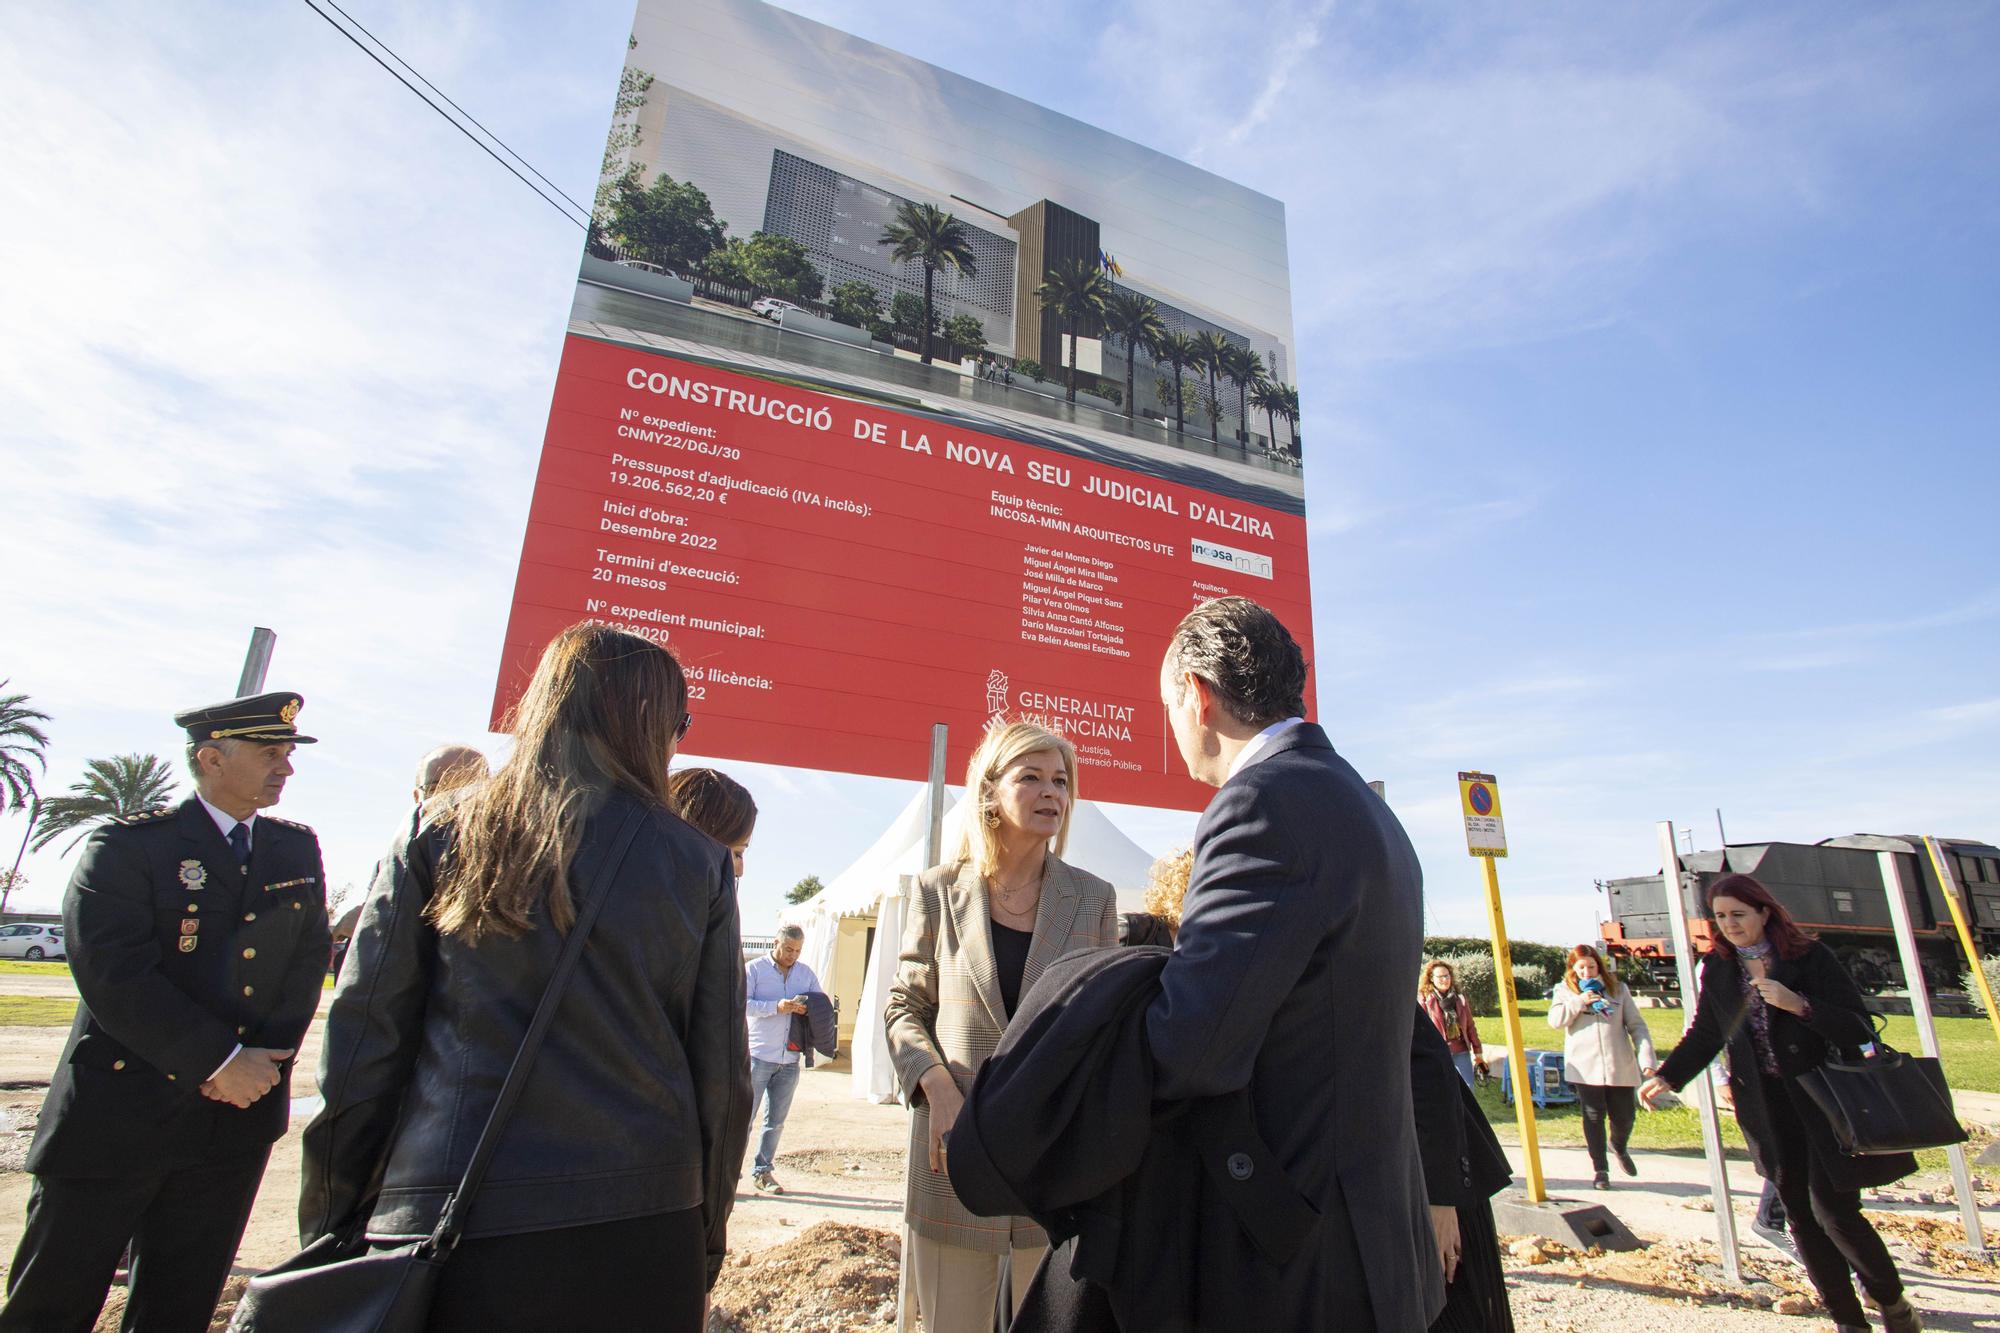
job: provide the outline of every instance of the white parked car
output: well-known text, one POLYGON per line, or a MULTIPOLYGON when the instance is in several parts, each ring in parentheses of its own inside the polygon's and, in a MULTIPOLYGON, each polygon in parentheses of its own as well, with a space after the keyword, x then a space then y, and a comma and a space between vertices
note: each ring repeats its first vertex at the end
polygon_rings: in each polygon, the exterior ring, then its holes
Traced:
POLYGON ((64 959, 66 954, 62 927, 28 923, 0 926, 0 958, 24 958, 29 960, 64 959))
POLYGON ((781 323, 786 312, 800 310, 798 305, 778 298, 766 297, 753 302, 750 308, 752 312, 781 323))

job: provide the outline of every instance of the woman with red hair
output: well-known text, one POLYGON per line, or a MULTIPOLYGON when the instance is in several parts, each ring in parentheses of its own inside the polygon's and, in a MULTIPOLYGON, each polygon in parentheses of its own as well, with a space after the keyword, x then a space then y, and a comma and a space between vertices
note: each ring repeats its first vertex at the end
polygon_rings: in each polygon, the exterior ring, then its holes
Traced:
POLYGON ((1736 1116, 1760 1174, 1773 1181, 1784 1203, 1796 1248, 1829 1314, 1843 1333, 1870 1328, 1849 1275, 1850 1267, 1880 1308, 1888 1333, 1914 1333, 1923 1327, 1885 1245, 1860 1210, 1860 1189, 1888 1184, 1916 1170, 1912 1154, 1842 1155, 1823 1114, 1798 1082, 1840 1050, 1866 1047, 1875 1038, 1859 990, 1830 949, 1800 929, 1766 887, 1748 874, 1727 874, 1708 890, 1708 910, 1717 932, 1703 971, 1694 1017, 1682 1041, 1638 1093, 1648 1106, 1696 1078, 1726 1047, 1736 1116))

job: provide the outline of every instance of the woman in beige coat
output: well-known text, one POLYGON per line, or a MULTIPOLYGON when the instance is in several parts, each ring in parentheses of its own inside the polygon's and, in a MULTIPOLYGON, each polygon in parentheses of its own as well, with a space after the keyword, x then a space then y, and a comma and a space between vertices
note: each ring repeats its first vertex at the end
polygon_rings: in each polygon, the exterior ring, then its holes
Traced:
POLYGON ((1076 782, 1075 752, 1067 740, 1038 726, 1018 721, 991 729, 971 758, 966 783, 970 802, 964 837, 955 858, 920 875, 909 908, 897 974, 886 1007, 887 1040, 912 1117, 905 1218, 911 1232, 912 1285, 927 1333, 985 1333, 993 1324, 1003 1259, 1011 1253, 1013 1298, 1017 1306, 1047 1246, 1047 1236, 1027 1218, 977 1218, 958 1201, 945 1170, 945 1139, 980 1066, 998 1045, 1008 1019, 1049 964, 1070 951, 1118 944, 1116 896, 1110 884, 1062 862, 1076 782))
POLYGON ((1593 1166, 1595 1189, 1610 1189, 1604 1122, 1610 1121, 1610 1146, 1626 1176, 1638 1174, 1627 1145, 1636 1116, 1636 1087, 1653 1073, 1656 1062, 1652 1039, 1630 989, 1611 972, 1593 946, 1581 943, 1569 952, 1563 982, 1552 990, 1548 1023, 1565 1033, 1565 1079, 1575 1088, 1581 1105, 1586 1146, 1593 1166))

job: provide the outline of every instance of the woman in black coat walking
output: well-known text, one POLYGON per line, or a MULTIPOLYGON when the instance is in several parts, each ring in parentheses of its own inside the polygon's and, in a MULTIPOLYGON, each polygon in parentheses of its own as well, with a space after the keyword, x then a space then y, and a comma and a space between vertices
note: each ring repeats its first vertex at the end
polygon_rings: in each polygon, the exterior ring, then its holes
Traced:
POLYGON ((1831 1127, 1798 1080, 1838 1051, 1862 1047, 1875 1039, 1860 993, 1830 949, 1802 931, 1766 888, 1750 875, 1729 874, 1716 881, 1707 897, 1717 936, 1704 967, 1695 1014, 1683 1041, 1639 1091, 1649 1108, 1669 1089, 1679 1091, 1727 1048, 1736 1115, 1760 1175, 1773 1181, 1785 1206, 1796 1247, 1824 1305, 1842 1333, 1870 1327, 1849 1275, 1850 1267, 1879 1306, 1889 1333, 1916 1333, 1922 1326, 1883 1241, 1860 1211, 1860 1189, 1890 1184, 1917 1169, 1911 1154, 1846 1156, 1836 1146, 1831 1127))

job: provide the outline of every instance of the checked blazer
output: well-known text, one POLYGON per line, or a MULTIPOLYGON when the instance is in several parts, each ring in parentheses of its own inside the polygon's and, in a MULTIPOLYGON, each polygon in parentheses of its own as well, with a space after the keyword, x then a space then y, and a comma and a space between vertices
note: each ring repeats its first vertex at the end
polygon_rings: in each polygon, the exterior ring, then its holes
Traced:
MULTIPOLYGON (((887 1038, 897 1076, 912 1112, 904 1216, 914 1232, 939 1242, 990 1253, 1048 1244, 1044 1232, 1025 1217, 981 1218, 970 1213, 956 1197, 946 1173, 931 1171, 928 1158, 928 1105, 918 1086, 923 1074, 940 1063, 949 1069, 961 1093, 968 1093, 978 1069, 998 1046, 1007 1021, 993 952, 987 889, 970 864, 935 866, 918 877, 909 905, 898 968, 885 1011, 887 1038)), ((1049 964, 1079 949, 1116 946, 1118 939, 1117 903, 1112 885, 1049 855, 1021 990, 1023 1002, 1049 964)))

